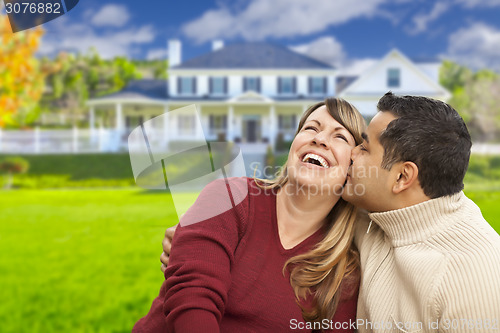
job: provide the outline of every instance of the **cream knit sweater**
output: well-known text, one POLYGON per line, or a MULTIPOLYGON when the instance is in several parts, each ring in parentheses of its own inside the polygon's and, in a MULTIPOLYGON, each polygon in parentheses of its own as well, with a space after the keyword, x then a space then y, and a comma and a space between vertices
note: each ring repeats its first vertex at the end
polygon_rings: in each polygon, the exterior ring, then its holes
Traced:
POLYGON ((381 213, 371 213, 367 219, 360 219, 355 238, 361 257, 362 279, 358 303, 357 326, 359 332, 500 332, 500 237, 483 218, 479 208, 461 192, 454 195, 430 200, 423 203, 402 209, 381 213), (370 220, 374 222, 367 233, 370 220))

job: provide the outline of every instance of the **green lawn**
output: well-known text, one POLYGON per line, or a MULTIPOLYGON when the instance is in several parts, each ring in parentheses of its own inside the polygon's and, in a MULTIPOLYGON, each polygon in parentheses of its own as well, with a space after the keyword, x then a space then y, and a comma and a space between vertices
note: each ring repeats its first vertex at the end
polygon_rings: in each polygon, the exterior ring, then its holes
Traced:
MULTIPOLYGON (((170 195, 165 193, 146 192, 136 189, 83 189, 77 190, 24 190, 0 191, 0 254, 0 332, 129 332, 136 321, 147 312, 153 299, 157 294, 163 278, 160 268, 161 241, 165 228, 177 222, 177 218, 170 195)), ((500 233, 500 192, 474 188, 467 194, 478 203, 486 217, 496 230, 500 233)), ((186 202, 193 200, 192 195, 186 195, 186 202)))
POLYGON ((32 190, 0 191, 0 254, 0 314, 1 332, 129 332, 136 321, 146 313, 162 282, 163 278, 160 268, 161 241, 166 227, 178 222, 170 195, 131 189, 118 190, 100 189, 96 190, 32 190))

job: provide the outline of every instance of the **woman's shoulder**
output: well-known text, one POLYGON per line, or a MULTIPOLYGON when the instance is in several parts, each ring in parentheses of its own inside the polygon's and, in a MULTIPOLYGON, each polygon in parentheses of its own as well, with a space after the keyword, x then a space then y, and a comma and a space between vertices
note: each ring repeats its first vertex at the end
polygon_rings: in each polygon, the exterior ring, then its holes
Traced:
POLYGON ((180 225, 183 227, 195 224, 199 222, 207 222, 231 224, 237 224, 240 230, 246 225, 249 208, 249 180, 245 177, 232 177, 213 180, 205 186, 194 203, 180 219, 180 225))

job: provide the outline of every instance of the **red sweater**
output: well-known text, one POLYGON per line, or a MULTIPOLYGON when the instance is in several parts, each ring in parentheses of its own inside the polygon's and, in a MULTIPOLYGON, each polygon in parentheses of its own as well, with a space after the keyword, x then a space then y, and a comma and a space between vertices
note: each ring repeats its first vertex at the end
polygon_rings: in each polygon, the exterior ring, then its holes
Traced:
MULTIPOLYGON (((283 249, 279 238, 276 214, 276 196, 273 191, 260 189, 251 178, 231 178, 228 187, 223 180, 214 181, 204 189, 195 203, 182 218, 180 227, 176 230, 169 263, 159 295, 154 301, 148 314, 136 323, 133 332, 285 332, 304 325, 300 308, 296 303, 288 272, 284 276, 282 270, 287 259, 310 250, 324 236, 321 229, 292 249, 283 249), (228 192, 235 198, 241 195, 242 201, 237 199, 235 208, 198 223, 187 225, 197 215, 212 210, 223 202, 227 202, 228 192)), ((349 290, 344 290, 333 322, 355 321, 358 286, 356 285, 349 290)), ((308 330, 294 329, 300 332, 312 332, 308 330)))

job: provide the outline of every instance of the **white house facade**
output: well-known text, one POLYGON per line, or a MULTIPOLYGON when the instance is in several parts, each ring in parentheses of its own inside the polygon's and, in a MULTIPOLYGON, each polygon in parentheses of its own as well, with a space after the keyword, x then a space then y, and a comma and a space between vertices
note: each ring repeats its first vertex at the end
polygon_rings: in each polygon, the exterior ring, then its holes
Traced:
POLYGON ((359 77, 352 79, 346 87, 337 90, 338 96, 343 98, 354 104, 365 117, 372 117, 376 112, 377 100, 389 90, 398 95, 417 95, 429 97, 445 101, 451 97, 450 93, 443 87, 439 83, 439 73, 440 63, 435 61, 429 60, 412 61, 399 51, 395 49, 389 52, 388 54, 359 77))
MULTIPOLYGON (((397 50, 393 50, 359 77, 341 76, 338 70, 330 65, 295 52, 283 46, 262 42, 249 42, 226 45, 221 41, 214 41, 211 52, 182 62, 182 46, 179 40, 169 40, 168 80, 133 80, 121 91, 88 101, 89 113, 89 129, 75 129, 67 134, 67 144, 51 144, 48 131, 38 130, 33 133, 34 147, 33 152, 49 152, 52 147, 58 147, 55 152, 62 152, 68 149, 79 153, 85 146, 87 151, 126 151, 128 134, 135 128, 150 119, 188 105, 195 104, 200 115, 201 125, 192 116, 173 113, 162 122, 153 122, 157 128, 151 129, 159 134, 167 145, 200 139, 237 142, 246 151, 264 153, 269 145, 274 149, 285 146, 278 143, 291 141, 301 115, 309 106, 330 96, 339 96, 353 103, 367 119, 375 115, 377 100, 390 89, 396 94, 420 95, 445 100, 451 95, 438 82, 440 61, 413 61, 397 50)), ((0 152, 9 152, 8 133, 0 131, 0 152)))

